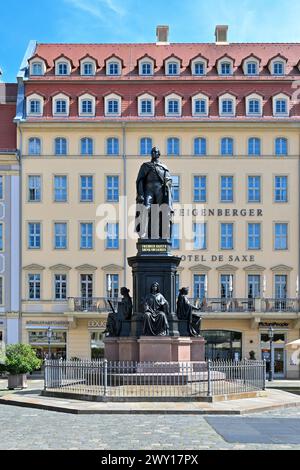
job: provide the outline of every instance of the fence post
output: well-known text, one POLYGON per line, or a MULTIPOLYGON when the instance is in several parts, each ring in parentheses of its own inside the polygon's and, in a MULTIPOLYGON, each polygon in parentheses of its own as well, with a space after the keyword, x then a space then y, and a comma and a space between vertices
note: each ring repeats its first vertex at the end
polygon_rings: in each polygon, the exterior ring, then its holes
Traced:
POLYGON ((207 363, 207 375, 208 385, 207 396, 210 397, 212 396, 211 379, 211 360, 208 360, 207 363))
POLYGON ((104 359, 104 396, 108 395, 107 394, 107 386, 108 380, 107 382, 108 367, 108 363, 107 359, 104 359))
POLYGON ((266 361, 264 358, 263 363, 263 390, 266 390, 266 361))
POLYGON ((48 375, 47 377, 48 371, 48 361, 49 360, 45 359, 44 366, 44 390, 48 389, 47 388, 48 380, 48 375))

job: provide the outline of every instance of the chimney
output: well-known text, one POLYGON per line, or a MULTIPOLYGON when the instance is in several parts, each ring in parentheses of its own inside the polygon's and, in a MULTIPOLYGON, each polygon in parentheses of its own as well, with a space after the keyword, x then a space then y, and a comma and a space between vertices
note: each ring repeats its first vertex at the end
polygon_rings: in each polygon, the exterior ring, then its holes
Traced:
POLYGON ((223 44, 228 44, 227 36, 228 30, 228 25, 217 25, 215 29, 215 36, 216 44, 222 45, 223 44))
POLYGON ((156 29, 157 43, 158 45, 169 44, 169 26, 167 25, 158 25, 156 29))

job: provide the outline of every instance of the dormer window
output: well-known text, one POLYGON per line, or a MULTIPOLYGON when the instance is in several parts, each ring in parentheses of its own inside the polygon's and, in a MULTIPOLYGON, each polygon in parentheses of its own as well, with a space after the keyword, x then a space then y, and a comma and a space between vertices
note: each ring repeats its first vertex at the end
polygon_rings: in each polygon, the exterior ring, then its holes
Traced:
POLYGON ((224 100, 226 99, 222 100, 222 114, 228 114, 232 115, 233 113, 233 100, 231 99, 224 100))
POLYGON ((257 67, 257 63, 252 61, 248 61, 250 62, 247 62, 247 75, 256 75, 258 74, 257 67))
POLYGON ((82 100, 81 105, 81 113, 86 114, 92 114, 93 109, 93 105, 92 100, 82 100))
POLYGON ((153 96, 149 94, 144 94, 138 97, 138 115, 141 116, 154 116, 154 100, 155 100, 154 96, 153 96))
POLYGON ((82 75, 86 76, 90 76, 94 75, 94 64, 90 62, 87 62, 83 64, 82 69, 82 75))
POLYGON ((141 64, 141 75, 152 75, 153 73, 152 68, 152 64, 149 62, 145 62, 141 64))
POLYGON ((153 75, 154 71, 155 63, 154 59, 146 55, 139 59, 138 60, 138 71, 139 75, 144 76, 149 76, 153 75))
POLYGON ((251 55, 247 57, 242 61, 242 66, 244 74, 248 76, 254 76, 259 75, 260 59, 260 58, 253 55, 251 55))
POLYGON ((181 63, 179 59, 174 57, 169 57, 169 58, 165 60, 165 74, 169 76, 176 76, 180 74, 180 63, 181 63))
POLYGON ((194 65, 194 75, 204 75, 205 73, 205 66, 204 62, 196 62, 194 65))
POLYGON ((221 67, 220 69, 221 75, 231 75, 232 71, 231 70, 231 63, 227 62, 223 62, 221 63, 221 67))
POLYGON ((52 109, 53 115, 68 116, 69 114, 69 97, 67 96, 62 93, 53 97, 52 109))
POLYGON ((121 114, 121 97, 118 95, 114 94, 110 94, 105 97, 105 115, 108 116, 119 117, 121 114))
POLYGON ((95 114, 95 98, 88 94, 86 94, 79 97, 79 115, 82 116, 94 116, 95 114))
POLYGON ((288 117, 289 115, 289 98, 287 95, 283 94, 279 94, 273 97, 273 115, 279 117, 288 117))
POLYGON ((209 101, 207 96, 202 94, 198 94, 192 97, 192 112, 193 116, 207 116, 208 114, 208 101, 209 101))
POLYGON ((182 98, 175 94, 173 94, 166 97, 165 108, 165 112, 166 116, 172 116, 176 117, 181 116, 181 112, 182 98))
POLYGON ((26 108, 27 114, 28 116, 32 116, 39 117, 43 115, 43 107, 44 101, 43 97, 37 94, 33 94, 26 98, 26 108))
POLYGON ((277 61, 273 62, 273 75, 284 75, 284 63, 281 61, 277 61))
POLYGON ((121 74, 121 66, 120 61, 116 60, 112 60, 107 63, 107 75, 114 76, 122 75, 121 74))
POLYGON ((30 100, 30 113, 33 114, 41 114, 41 104, 40 100, 37 100, 34 99, 30 100))
POLYGON ((219 98, 219 112, 220 116, 224 116, 229 117, 235 116, 236 100, 234 96, 229 94, 225 94, 219 98))
POLYGON ((249 100, 249 114, 260 114, 260 104, 259 100, 255 99, 251 99, 253 100, 249 100))
POLYGON ((178 73, 178 63, 176 62, 172 62, 168 63, 168 75, 178 75, 179 71, 178 73))
POLYGON ((254 93, 246 97, 246 115, 251 116, 261 116, 262 114, 262 96, 254 93))
POLYGON ((63 76, 69 75, 70 71, 70 67, 68 62, 62 61, 58 62, 57 61, 56 68, 56 75, 63 76))
POLYGON ((31 75, 38 76, 44 75, 43 74, 43 64, 40 62, 33 62, 31 66, 31 75))

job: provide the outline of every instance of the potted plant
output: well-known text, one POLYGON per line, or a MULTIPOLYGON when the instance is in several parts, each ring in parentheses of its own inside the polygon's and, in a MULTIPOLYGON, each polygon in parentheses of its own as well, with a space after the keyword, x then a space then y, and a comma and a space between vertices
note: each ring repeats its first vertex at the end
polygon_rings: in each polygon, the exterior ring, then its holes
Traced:
POLYGON ((6 372, 8 372, 8 389, 12 390, 16 388, 27 388, 27 374, 32 372, 35 370, 40 368, 41 364, 41 360, 37 358, 35 350, 29 345, 23 344, 15 344, 13 345, 8 345, 6 348, 6 352, 3 367, 6 372))

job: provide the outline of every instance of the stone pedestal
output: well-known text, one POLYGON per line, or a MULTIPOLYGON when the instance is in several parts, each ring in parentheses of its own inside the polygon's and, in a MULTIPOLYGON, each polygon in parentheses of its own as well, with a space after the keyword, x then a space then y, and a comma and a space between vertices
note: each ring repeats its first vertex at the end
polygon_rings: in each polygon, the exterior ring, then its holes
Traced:
POLYGON ((112 338, 107 338, 104 340, 105 346, 105 358, 109 361, 124 361, 147 362, 157 362, 161 363, 170 362, 174 363, 179 362, 203 362, 205 359, 205 341, 203 337, 199 337, 195 338, 191 337, 151 336, 141 336, 140 338, 134 337, 124 338, 126 337, 112 338))

